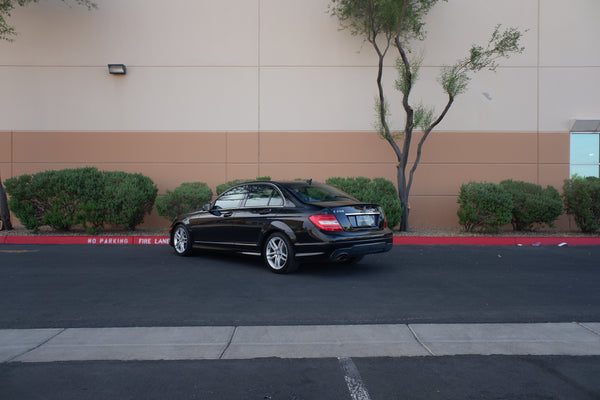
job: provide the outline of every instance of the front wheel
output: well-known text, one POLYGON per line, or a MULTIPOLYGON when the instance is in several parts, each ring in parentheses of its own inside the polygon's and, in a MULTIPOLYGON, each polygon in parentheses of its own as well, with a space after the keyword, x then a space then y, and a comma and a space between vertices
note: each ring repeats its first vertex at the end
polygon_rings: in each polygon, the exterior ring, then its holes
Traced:
POLYGON ((191 237, 189 231, 185 226, 180 224, 176 226, 173 235, 173 246, 176 253, 181 256, 189 256, 192 252, 192 248, 191 237))
POLYGON ((263 250, 263 256, 266 264, 272 272, 279 273, 289 273, 294 271, 297 269, 298 265, 295 259, 295 254, 289 238, 284 233, 275 233, 268 237, 263 250))

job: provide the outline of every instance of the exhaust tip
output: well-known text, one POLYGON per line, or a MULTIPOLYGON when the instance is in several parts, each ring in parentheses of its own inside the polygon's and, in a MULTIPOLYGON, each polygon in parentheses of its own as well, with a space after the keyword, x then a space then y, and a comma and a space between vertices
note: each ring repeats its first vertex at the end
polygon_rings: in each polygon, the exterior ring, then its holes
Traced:
POLYGON ((335 261, 339 262, 343 262, 349 259, 349 254, 347 253, 341 253, 336 256, 335 261))

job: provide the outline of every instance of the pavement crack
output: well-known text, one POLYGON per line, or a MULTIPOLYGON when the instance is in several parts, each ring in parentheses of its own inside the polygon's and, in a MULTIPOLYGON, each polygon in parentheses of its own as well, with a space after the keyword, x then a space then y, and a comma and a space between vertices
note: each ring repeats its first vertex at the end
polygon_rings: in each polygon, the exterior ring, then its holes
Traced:
POLYGON ((412 325, 407 325, 408 328, 416 341, 432 356, 436 356, 436 354, 423 342, 420 339, 416 333, 411 326, 412 325))
POLYGON ((236 326, 234 326, 231 334, 227 344, 226 345, 219 356, 218 359, 223 359, 225 353, 226 353, 230 346, 232 342, 238 327, 236 326))
POLYGON ((58 332, 52 335, 45 340, 35 346, 20 353, 6 360, 5 363, 9 363, 37 349, 46 344, 67 330, 69 328, 61 328, 58 332))
POLYGON ((584 328, 589 331, 598 336, 600 336, 600 332, 597 331, 592 328, 587 326, 583 323, 579 322, 574 322, 578 325, 584 328))

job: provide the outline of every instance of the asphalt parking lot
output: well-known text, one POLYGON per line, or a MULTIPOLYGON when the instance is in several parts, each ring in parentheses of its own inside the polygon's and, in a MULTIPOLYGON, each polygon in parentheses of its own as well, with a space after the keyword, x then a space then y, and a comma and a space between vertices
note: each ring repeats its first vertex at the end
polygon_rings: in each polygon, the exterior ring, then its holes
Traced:
POLYGON ((398 399, 419 400, 446 399, 527 400, 536 399, 594 400, 599 398, 600 386, 597 378, 600 374, 600 359, 596 357, 516 356, 460 356, 453 357, 352 358, 359 375, 349 374, 339 359, 283 359, 275 358, 243 360, 197 361, 116 361, 49 363, 22 363, 0 364, 0 395, 6 399, 32 399, 39 398, 55 400, 106 399, 200 399, 223 400, 239 399, 306 400, 320 399, 337 400, 379 400, 398 399))
POLYGON ((166 246, 108 246, 6 245, 0 246, 0 349, 14 351, 0 363, 0 398, 33 398, 43 393, 45 398, 153 398, 402 399, 508 399, 599 399, 600 345, 600 300, 597 246, 396 246, 390 253, 368 257, 359 264, 348 267, 324 264, 305 265, 295 274, 282 276, 268 272, 258 258, 202 253, 190 258, 175 257, 166 246), (199 331, 216 328, 232 333, 219 339, 221 348, 213 359, 187 359, 209 336, 199 331), (11 338, 23 339, 28 332, 52 333, 16 352, 11 338), (61 350, 65 354, 88 352, 96 346, 96 353, 87 358, 34 358, 61 350), (407 342, 420 352, 403 355, 397 351, 407 342), (191 333, 191 347, 184 341, 182 331, 191 333), (149 359, 134 353, 145 346, 149 359), (254 350, 242 358, 233 351, 254 350), (256 353, 257 343, 270 351, 256 353), (292 340, 296 353, 286 353, 292 340), (171 360, 169 351, 180 355, 171 360), (274 350, 272 340, 281 347, 274 350))
POLYGON ((41 245, 30 246, 4 245, 0 257, 0 328, 70 328, 151 326, 225 326, 446 323, 600 322, 600 276, 599 272, 600 246, 557 247, 473 246, 395 246, 391 252, 367 257, 357 265, 306 264, 295 274, 282 276, 268 272, 258 257, 214 254, 201 254, 188 258, 177 257, 167 246, 77 246, 41 245))

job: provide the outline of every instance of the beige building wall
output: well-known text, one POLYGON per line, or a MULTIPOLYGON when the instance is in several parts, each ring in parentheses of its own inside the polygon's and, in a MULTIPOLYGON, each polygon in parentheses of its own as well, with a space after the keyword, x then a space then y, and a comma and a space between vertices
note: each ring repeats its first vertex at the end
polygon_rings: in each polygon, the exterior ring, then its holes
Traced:
MULTIPOLYGON (((4 178, 49 169, 93 165, 99 168, 141 172, 153 178, 161 193, 187 181, 204 181, 213 187, 228 180, 268 175, 277 180, 308 176, 321 181, 331 176, 382 176, 394 181, 396 163, 392 149, 373 132, 376 63, 369 45, 339 29, 336 20, 327 14, 328 0, 232 0, 228 2, 172 0, 167 8, 158 0, 99 0, 99 10, 89 11, 82 7, 67 7, 59 0, 50 0, 14 11, 11 21, 19 33, 14 43, 0 43, 0 177, 4 178), (106 63, 126 63, 129 72, 124 76, 108 75, 106 63)), ((415 88, 414 99, 441 109, 446 101, 436 79, 441 66, 464 56, 472 43, 485 41, 497 23, 527 29, 524 54, 510 58, 495 72, 483 72, 474 76, 468 92, 458 98, 447 117, 427 142, 412 192, 410 223, 415 226, 457 226, 456 199, 460 185, 471 180, 499 181, 508 177, 560 188, 569 171, 569 130, 573 118, 599 118, 600 53, 595 51, 600 35, 594 24, 600 8, 597 0, 572 0, 567 11, 559 0, 455 0, 435 6, 428 19, 426 42, 415 44, 415 53, 423 55, 421 78, 415 88)), ((393 109, 393 127, 403 127, 399 96, 394 90, 394 57, 390 57, 386 69, 387 92, 393 109)), ((167 222, 154 215, 145 224, 164 226, 167 222)))

